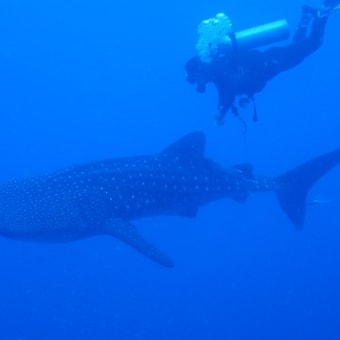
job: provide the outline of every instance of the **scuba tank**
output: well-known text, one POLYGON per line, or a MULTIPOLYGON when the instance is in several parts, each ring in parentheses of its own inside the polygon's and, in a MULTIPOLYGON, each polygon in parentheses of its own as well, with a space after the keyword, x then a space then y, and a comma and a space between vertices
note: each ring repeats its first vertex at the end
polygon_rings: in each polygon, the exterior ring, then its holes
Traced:
POLYGON ((225 54, 236 48, 244 48, 249 49, 261 47, 273 43, 287 39, 289 36, 289 27, 287 21, 283 19, 236 32, 233 32, 231 20, 223 13, 218 13, 215 17, 202 21, 198 27, 198 32, 199 38, 196 45, 196 49, 202 61, 208 63, 221 52, 225 54))

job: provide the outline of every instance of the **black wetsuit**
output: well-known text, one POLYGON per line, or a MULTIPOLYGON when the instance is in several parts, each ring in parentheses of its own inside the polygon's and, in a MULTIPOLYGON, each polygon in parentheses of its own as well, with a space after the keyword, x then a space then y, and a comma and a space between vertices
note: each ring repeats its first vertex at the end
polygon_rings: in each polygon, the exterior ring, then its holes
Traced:
POLYGON ((289 45, 285 46, 272 47, 266 50, 262 51, 254 49, 248 50, 235 48, 232 52, 227 54, 221 53, 209 63, 202 62, 198 56, 192 58, 186 63, 187 81, 197 84, 197 92, 204 92, 206 84, 210 82, 216 86, 219 98, 217 119, 220 123, 230 108, 234 114, 238 114, 237 108, 235 104, 235 98, 240 95, 245 95, 252 100, 254 95, 265 87, 266 83, 279 73, 294 67, 301 63, 305 58, 318 49, 321 45, 328 16, 318 17, 316 10, 305 7, 303 13, 298 29, 295 34, 292 41, 289 45), (312 19, 312 26, 308 35, 308 26, 312 19))

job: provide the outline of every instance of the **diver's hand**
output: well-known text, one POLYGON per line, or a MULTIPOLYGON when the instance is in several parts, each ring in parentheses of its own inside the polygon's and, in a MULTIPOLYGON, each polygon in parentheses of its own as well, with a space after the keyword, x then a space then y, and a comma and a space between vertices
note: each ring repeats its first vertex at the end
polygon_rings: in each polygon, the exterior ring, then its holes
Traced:
POLYGON ((221 126, 224 125, 224 120, 226 113, 223 106, 220 106, 216 114, 215 115, 215 122, 217 126, 221 126))

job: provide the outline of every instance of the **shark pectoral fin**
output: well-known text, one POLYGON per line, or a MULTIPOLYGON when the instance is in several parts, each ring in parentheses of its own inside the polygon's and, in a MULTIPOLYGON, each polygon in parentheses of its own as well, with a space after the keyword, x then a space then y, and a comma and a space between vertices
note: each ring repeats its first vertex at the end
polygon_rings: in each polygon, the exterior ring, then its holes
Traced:
POLYGON ((138 251, 152 260, 166 267, 173 267, 174 265, 172 261, 168 256, 145 239, 143 237, 138 231, 135 226, 128 221, 121 219, 112 219, 107 222, 106 228, 106 232, 112 236, 119 239, 124 242, 128 244, 134 248, 138 251))

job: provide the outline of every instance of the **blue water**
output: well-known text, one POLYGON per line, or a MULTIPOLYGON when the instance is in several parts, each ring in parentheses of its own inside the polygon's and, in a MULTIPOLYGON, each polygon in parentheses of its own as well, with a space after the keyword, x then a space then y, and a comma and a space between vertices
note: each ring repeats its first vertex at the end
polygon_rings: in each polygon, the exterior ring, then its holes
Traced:
MULTIPOLYGON (((195 53, 196 31, 198 22, 222 10, 230 16, 237 30, 282 18, 288 19, 292 32, 298 23, 302 1, 257 2, 252 0, 228 1, 163 1, 123 2, 102 0, 94 1, 16 1, 2 1, 0 8, 0 132, 1 181, 32 175, 92 160, 157 152, 183 135, 194 130, 203 130, 207 137, 207 155, 225 166, 247 161, 252 162, 258 175, 276 175, 310 158, 339 146, 339 91, 340 59, 339 13, 335 13, 329 20, 323 46, 298 67, 278 76, 256 97, 260 122, 253 124, 251 107, 242 112, 248 124, 248 133, 244 134, 240 122, 229 115, 223 128, 216 127, 213 120, 217 97, 213 86, 209 87, 205 95, 200 95, 184 81, 184 62, 195 53)), ((171 255, 176 264, 174 269, 164 269, 118 241, 104 236, 66 244, 38 244, 0 239, 0 340, 78 339, 145 339, 150 340, 271 339, 340 339, 340 267, 339 184, 340 168, 336 168, 313 187, 308 197, 326 202, 308 207, 304 231, 296 231, 282 212, 272 194, 255 194, 243 205, 227 200, 217 202, 201 209, 196 219, 160 217, 136 221, 137 226, 145 236, 171 255)), ((311 0, 310 5, 320 4, 311 0)))

